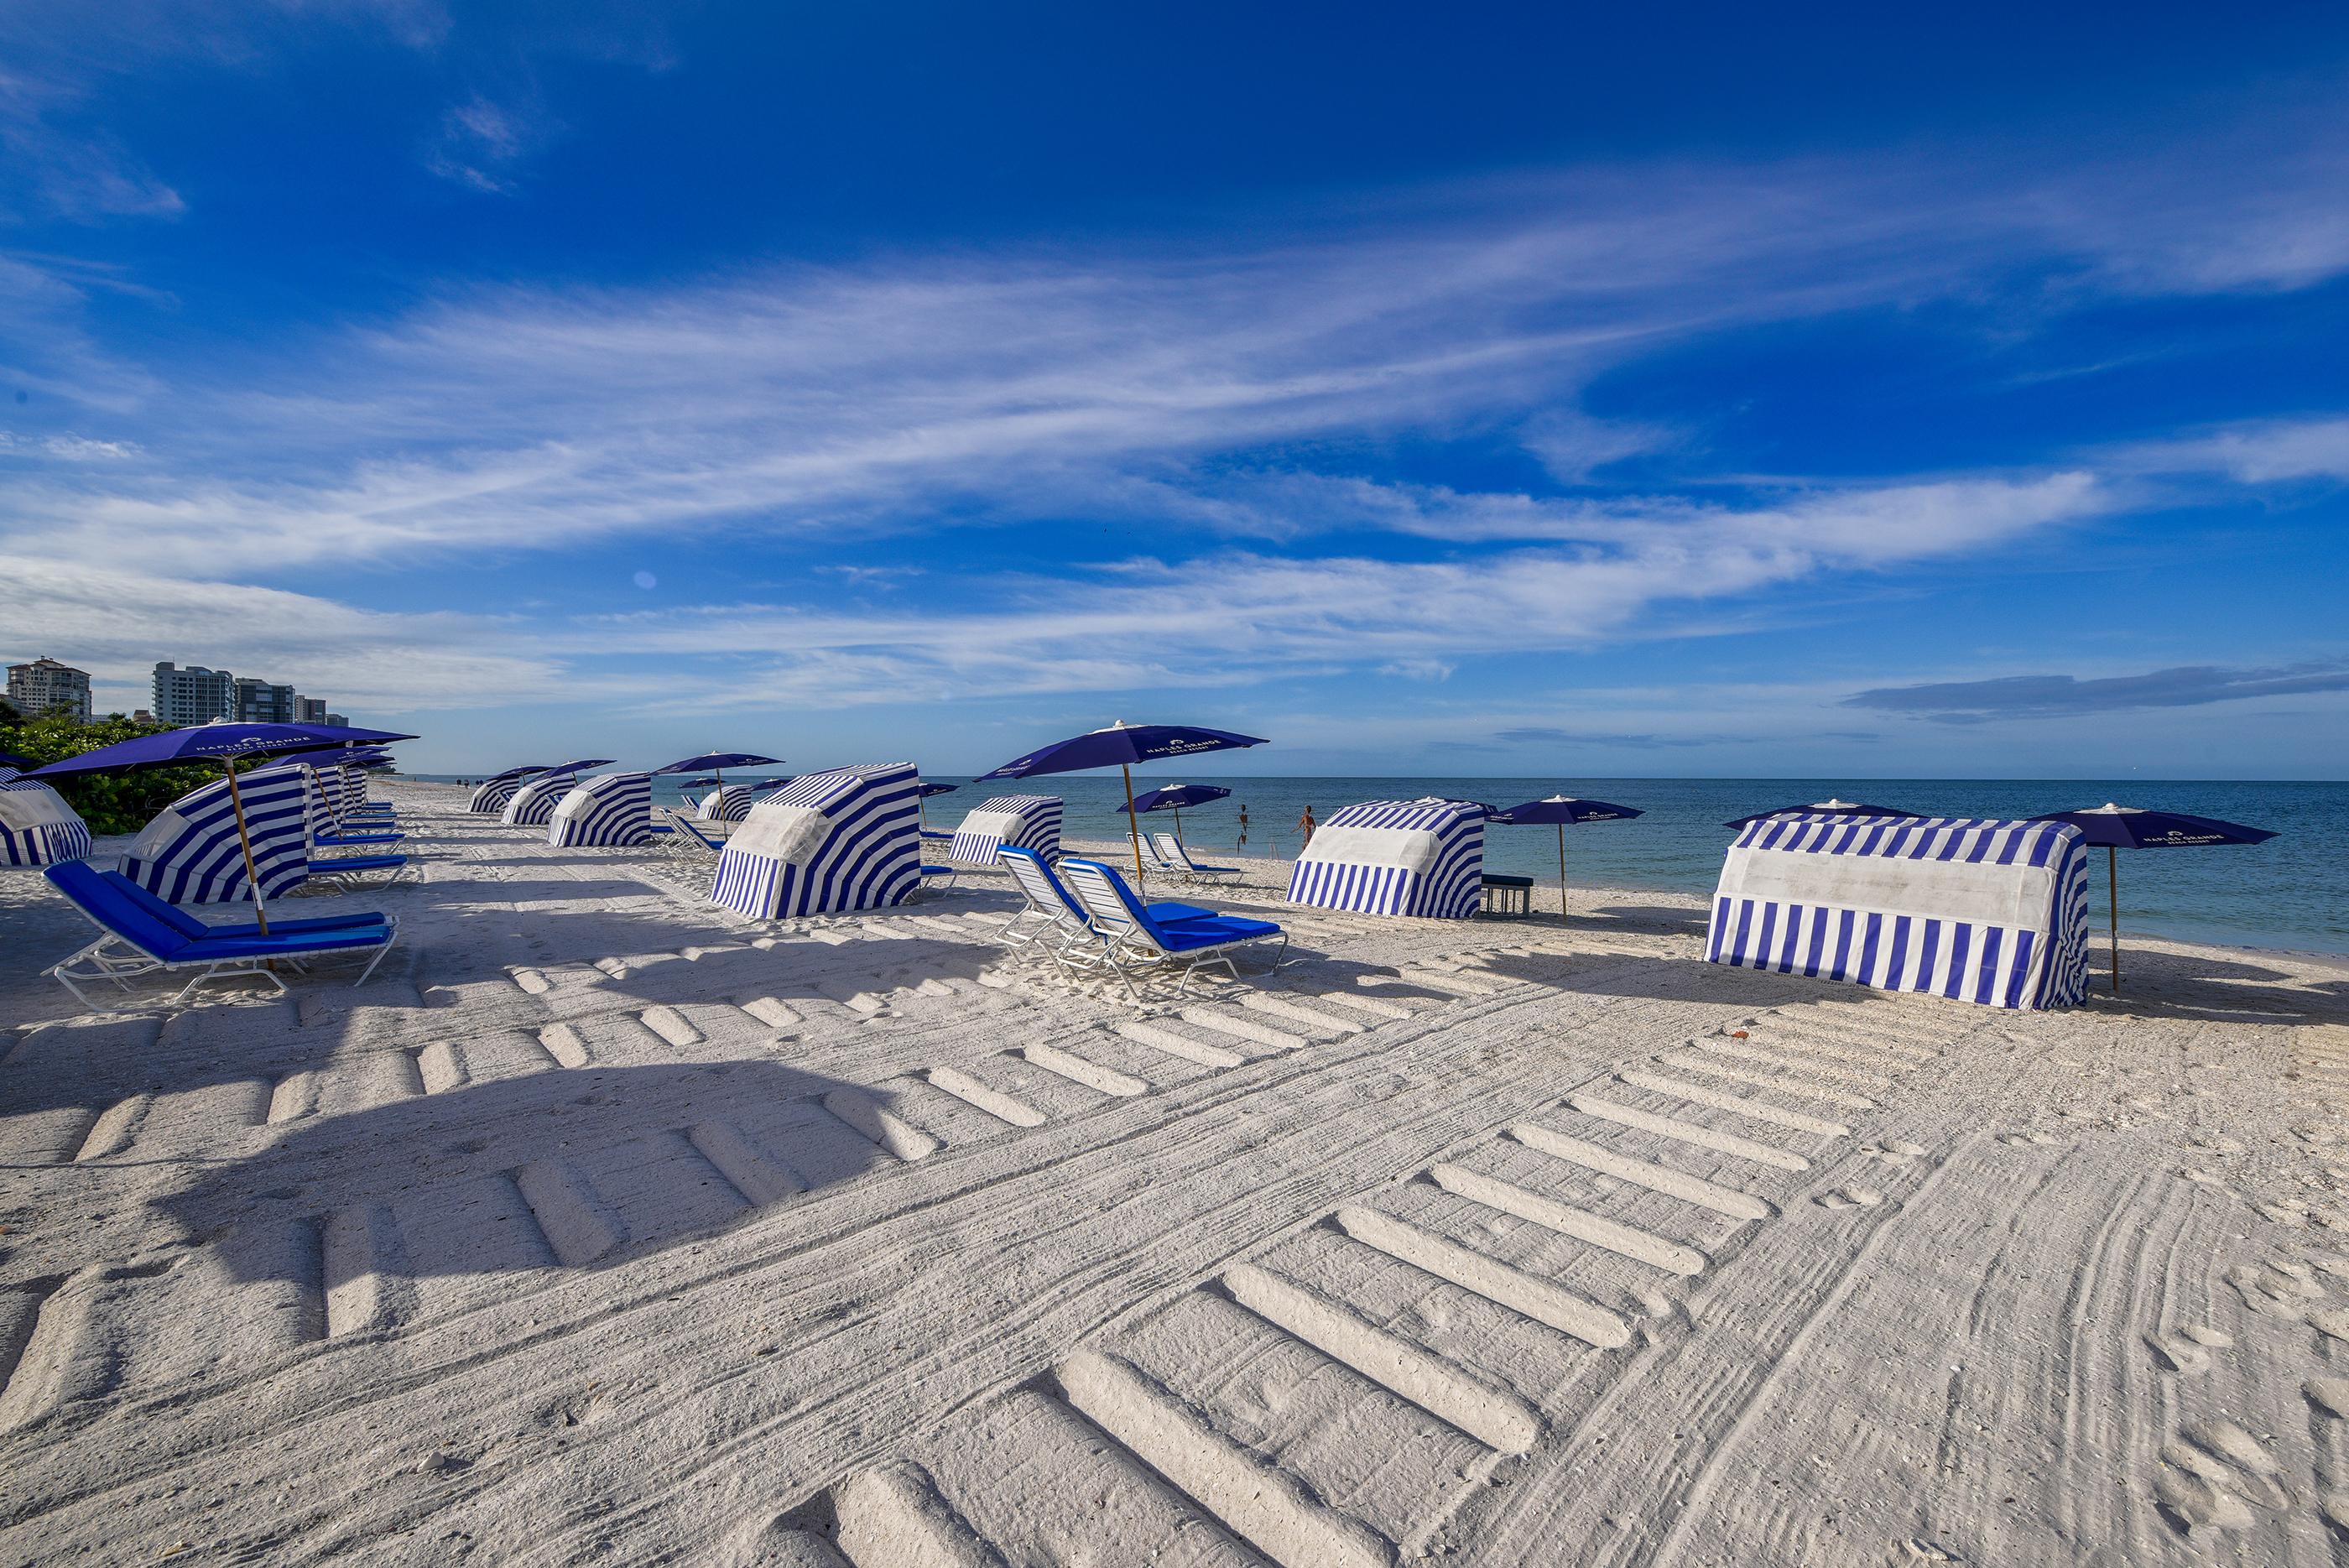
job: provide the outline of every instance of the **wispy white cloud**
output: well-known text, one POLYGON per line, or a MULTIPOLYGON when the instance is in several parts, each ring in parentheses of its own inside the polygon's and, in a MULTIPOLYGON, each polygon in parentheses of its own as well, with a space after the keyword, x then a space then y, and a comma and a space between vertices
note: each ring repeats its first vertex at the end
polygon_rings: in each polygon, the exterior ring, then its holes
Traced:
POLYGON ((517 701, 647 695, 659 683, 624 676, 582 680, 560 658, 527 649, 516 628, 473 617, 445 614, 392 614, 360 609, 316 597, 271 588, 160 576, 133 566, 58 562, 21 556, 0 576, 0 619, 15 659, 43 649, 62 649, 116 688, 140 689, 157 657, 195 649, 214 663, 244 672, 277 674, 351 704, 383 711, 497 706, 517 701))
POLYGON ((2315 417, 2251 421, 2127 447, 2109 455, 2114 464, 2144 472, 2162 474, 2218 474, 2242 483, 2258 484, 2314 478, 2349 480, 2349 417, 2315 417))

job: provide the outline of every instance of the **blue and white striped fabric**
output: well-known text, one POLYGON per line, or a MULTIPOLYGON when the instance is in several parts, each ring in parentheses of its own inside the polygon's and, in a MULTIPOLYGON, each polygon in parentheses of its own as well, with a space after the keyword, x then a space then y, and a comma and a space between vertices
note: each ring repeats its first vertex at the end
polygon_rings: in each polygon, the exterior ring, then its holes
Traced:
POLYGON ((766 919, 890 907, 905 902, 919 888, 918 770, 910 762, 851 767, 802 777, 760 802, 724 844, 710 897, 712 901, 752 919, 766 919))
MULTIPOLYGON (((238 902, 253 897, 227 780, 204 785, 174 802, 143 828, 117 868, 138 885, 175 905, 238 902)), ((274 899, 306 880, 311 837, 308 786, 301 768, 278 766, 239 776, 238 788, 264 896, 274 899)))
POLYGON ((995 867, 998 850, 1005 846, 1031 850, 1050 864, 1061 856, 1061 830, 1064 809, 1061 798, 1038 795, 1009 795, 989 798, 970 810, 954 835, 947 857, 957 865, 995 867))
POLYGON ((255 780, 273 781, 282 774, 299 778, 305 792, 310 846, 315 847, 317 836, 343 831, 335 783, 336 768, 318 768, 297 760, 278 763, 242 775, 241 784, 249 794, 255 780))
POLYGON ((2039 1010, 2077 1005, 2085 993, 2088 974, 2087 855, 2084 836, 2065 823, 1971 818, 1855 817, 1827 814, 1786 813, 1749 823, 1729 849, 1713 908, 1705 955, 1710 961, 1940 996, 2007 1009, 2039 1010))
POLYGON ((343 768, 328 763, 309 764, 318 789, 313 801, 314 826, 318 832, 338 831, 348 796, 343 768))
POLYGON ((0 765, 0 868, 34 868, 88 857, 92 838, 85 823, 57 792, 42 781, 22 778, 15 769, 0 765))
POLYGON ((1319 827, 1294 866, 1288 898, 1297 905, 1373 914, 1446 919, 1467 919, 1480 905, 1485 810, 1475 804, 1423 797, 1420 800, 1368 802, 1342 808, 1319 827))
POLYGON ((595 776, 572 788, 554 808, 549 823, 548 842, 551 846, 635 846, 652 840, 650 774, 643 773, 625 773, 595 776))
POLYGON ((540 826, 549 823, 557 805, 578 782, 574 774, 540 775, 525 780, 507 802, 501 815, 501 821, 504 826, 540 826))
POLYGON ((712 790, 706 794, 697 805, 696 815, 699 820, 735 822, 745 821, 754 804, 778 792, 765 789, 754 789, 747 784, 733 784, 712 790))
POLYGON ((492 779, 481 784, 471 798, 467 808, 470 813, 481 815, 501 815, 523 784, 529 781, 529 774, 515 777, 492 779))

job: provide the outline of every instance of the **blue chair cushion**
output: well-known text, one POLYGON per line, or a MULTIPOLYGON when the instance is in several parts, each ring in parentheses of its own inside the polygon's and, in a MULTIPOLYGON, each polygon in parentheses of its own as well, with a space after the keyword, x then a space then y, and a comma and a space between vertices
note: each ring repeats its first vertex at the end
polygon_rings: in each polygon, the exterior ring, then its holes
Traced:
POLYGON ((1234 917, 1211 917, 1207 919, 1160 925, 1155 934, 1167 951, 1177 952, 1278 935, 1282 929, 1275 923, 1234 917))
POLYGON ((349 834, 319 834, 315 840, 315 845, 332 846, 357 845, 395 843, 405 837, 404 833, 388 833, 349 834))
POLYGON ((1169 901, 1147 905, 1147 912, 1152 921, 1160 924, 1182 923, 1205 919, 1210 919, 1222 918, 1214 910, 1177 902, 1169 901))
POLYGON ((378 917, 375 924, 326 931, 271 930, 265 937, 257 933, 202 939, 186 944, 171 961, 184 963, 251 957, 265 957, 383 945, 391 940, 391 928, 378 917))

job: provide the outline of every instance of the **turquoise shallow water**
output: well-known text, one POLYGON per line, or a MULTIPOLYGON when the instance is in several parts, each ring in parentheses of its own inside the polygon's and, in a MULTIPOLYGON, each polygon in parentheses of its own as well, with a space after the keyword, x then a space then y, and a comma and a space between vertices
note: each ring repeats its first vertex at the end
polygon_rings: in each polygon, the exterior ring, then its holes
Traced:
MULTIPOLYGON (((1137 789, 1177 782, 1221 784, 1235 790, 1231 800, 1182 815, 1186 842, 1218 854, 1294 855, 1298 816, 1308 804, 1323 821, 1337 808, 1366 799, 1456 796, 1504 807, 1557 792, 1643 807, 1642 818, 1568 829, 1568 876, 1580 885, 1704 895, 1712 891, 1730 833, 1722 824, 1738 815, 1837 795, 1929 814, 2019 817, 2108 802, 2216 816, 2276 830, 2281 837, 2258 846, 2125 852, 2120 857, 2121 923, 2125 930, 2201 941, 2349 954, 2349 784, 1989 780, 1854 780, 1348 778, 1231 777, 1154 767, 1137 775, 1137 789), (1250 818, 1246 846, 1239 845, 1239 805, 1250 818)), ((1060 775, 1017 784, 974 785, 947 774, 939 779, 967 787, 927 803, 931 826, 948 827, 988 793, 1057 793, 1067 802, 1067 833, 1083 838, 1123 837, 1123 784, 1114 774, 1060 775)), ((1487 834, 1487 869, 1556 878, 1555 829, 1495 827, 1487 834)), ((2104 876, 2094 878, 2095 923, 2105 920, 2104 876)), ((1144 826, 1172 826, 1166 814, 1153 814, 1144 826)))

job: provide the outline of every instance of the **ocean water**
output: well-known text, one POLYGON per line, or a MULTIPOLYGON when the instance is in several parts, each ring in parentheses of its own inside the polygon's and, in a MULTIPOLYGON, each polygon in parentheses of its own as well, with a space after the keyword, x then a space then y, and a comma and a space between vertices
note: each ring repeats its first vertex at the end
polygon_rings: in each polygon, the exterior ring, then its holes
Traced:
MULTIPOLYGON (((2349 784, 2011 780, 1819 780, 1290 777, 1227 777, 1155 765, 1135 775, 1137 790, 1182 781, 1232 788, 1231 799, 1181 815, 1184 838, 1196 852, 1289 857, 1299 849, 1298 816, 1309 805, 1319 821, 1354 802, 1433 795, 1475 800, 1504 807, 1559 792, 1641 807, 1641 818, 1567 828, 1567 876, 1578 885, 1705 896, 1713 890, 1730 835, 1723 823, 1746 813, 1837 796, 1933 815, 2020 816, 2116 802, 2209 815, 2272 829, 2281 836, 2260 846, 2120 852, 2120 919, 2124 931, 2219 943, 2349 954, 2349 784)), ((1069 836, 1099 839, 1124 837, 1123 782, 1113 774, 1058 775, 1009 784, 976 785, 958 776, 935 775, 963 789, 926 803, 930 826, 952 828, 968 808, 992 793, 1052 793, 1065 799, 1069 836)), ((1556 880, 1557 840, 1554 827, 1491 827, 1486 836, 1486 869, 1556 880)), ((2099 865, 2092 880, 2094 921, 2105 923, 2106 878, 2099 865)), ((1145 815, 1144 828, 1173 827, 1171 813, 1145 815)))

